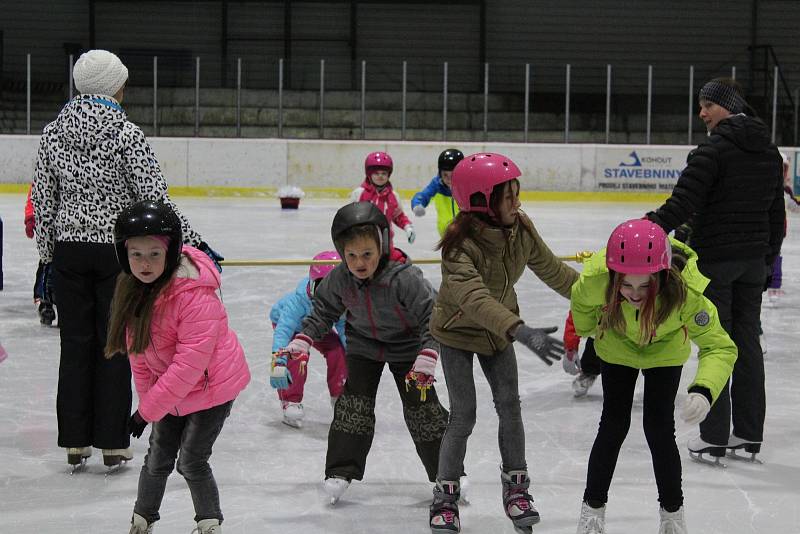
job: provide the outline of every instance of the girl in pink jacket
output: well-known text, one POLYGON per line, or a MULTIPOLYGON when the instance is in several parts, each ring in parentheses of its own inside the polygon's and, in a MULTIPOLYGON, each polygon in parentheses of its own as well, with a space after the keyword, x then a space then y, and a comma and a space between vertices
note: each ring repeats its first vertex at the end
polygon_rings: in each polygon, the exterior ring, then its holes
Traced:
POLYGON ((212 448, 236 397, 248 385, 250 374, 242 348, 234 332, 229 328, 226 311, 216 292, 220 285, 220 275, 206 254, 182 243, 180 220, 168 206, 152 201, 141 201, 123 210, 113 228, 117 256, 123 272, 119 275, 112 304, 106 350, 107 358, 119 353, 128 353, 139 401, 138 408, 130 418, 129 427, 132 436, 139 438, 149 422, 153 424, 146 458, 141 471, 130 534, 150 534, 153 523, 159 519, 159 509, 169 475, 177 459, 177 469, 187 481, 195 508, 197 529, 200 534, 221 533, 222 516, 217 486, 208 462, 212 448))

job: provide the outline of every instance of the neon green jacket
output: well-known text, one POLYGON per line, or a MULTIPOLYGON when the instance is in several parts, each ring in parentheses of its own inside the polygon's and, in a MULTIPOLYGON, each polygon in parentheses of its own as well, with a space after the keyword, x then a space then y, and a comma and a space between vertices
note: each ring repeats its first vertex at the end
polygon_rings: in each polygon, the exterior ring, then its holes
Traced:
POLYGON ((626 324, 626 332, 608 331, 598 336, 596 330, 600 319, 609 278, 604 248, 585 262, 582 274, 571 290, 571 308, 577 335, 595 337, 595 348, 599 357, 606 362, 641 369, 684 365, 690 354, 690 339, 699 347, 697 373, 690 387, 699 386, 707 388, 715 401, 732 373, 733 365, 737 357, 737 348, 720 324, 716 308, 702 293, 710 281, 697 269, 697 254, 686 245, 671 239, 673 249, 681 249, 689 258, 681 274, 687 287, 686 300, 681 308, 669 316, 666 321, 658 326, 651 341, 643 347, 638 344, 639 333, 638 310, 624 300, 621 305, 626 324))

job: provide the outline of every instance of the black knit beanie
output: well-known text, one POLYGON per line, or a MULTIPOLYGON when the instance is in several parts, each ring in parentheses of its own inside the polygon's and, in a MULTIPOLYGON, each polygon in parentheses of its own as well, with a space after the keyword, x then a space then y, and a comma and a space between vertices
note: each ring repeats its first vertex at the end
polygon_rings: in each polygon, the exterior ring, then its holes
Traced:
POLYGON ((717 104, 734 114, 742 113, 744 110, 745 102, 744 98, 740 95, 734 87, 712 80, 704 85, 699 92, 699 100, 706 100, 717 104))

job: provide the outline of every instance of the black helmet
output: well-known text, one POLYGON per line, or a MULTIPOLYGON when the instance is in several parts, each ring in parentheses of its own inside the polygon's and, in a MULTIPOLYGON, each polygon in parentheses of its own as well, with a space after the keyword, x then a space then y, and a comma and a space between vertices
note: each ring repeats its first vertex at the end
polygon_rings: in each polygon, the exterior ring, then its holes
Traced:
POLYGON ((344 258, 344 250, 340 248, 337 242, 339 237, 350 228, 361 225, 371 224, 376 226, 380 240, 379 247, 381 256, 388 256, 389 252, 389 226, 386 217, 374 204, 364 201, 347 204, 338 210, 334 217, 331 229, 331 237, 336 247, 340 257, 344 258))
POLYGON ((460 161, 464 159, 464 154, 458 149, 451 148, 444 151, 438 156, 438 167, 439 171, 452 171, 460 161))
POLYGON ((165 267, 165 273, 169 276, 179 263, 182 246, 182 238, 181 221, 172 209, 167 205, 151 200, 143 200, 130 205, 120 213, 114 227, 114 241, 118 261, 123 271, 130 274, 131 270, 126 250, 125 243, 129 238, 156 235, 169 237, 169 244, 166 256, 165 267))

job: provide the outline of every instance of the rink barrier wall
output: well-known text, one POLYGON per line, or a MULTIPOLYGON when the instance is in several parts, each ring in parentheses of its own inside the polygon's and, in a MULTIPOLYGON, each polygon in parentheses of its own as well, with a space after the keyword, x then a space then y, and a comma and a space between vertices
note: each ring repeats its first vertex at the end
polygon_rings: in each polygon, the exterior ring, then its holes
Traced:
MULTIPOLYGON (((367 153, 380 150, 390 153, 395 163, 391 181, 403 197, 407 198, 427 185, 437 171, 435 161, 444 148, 457 147, 467 154, 486 151, 502 153, 512 159, 522 171, 522 200, 650 200, 668 196, 685 164, 686 156, 693 147, 676 145, 532 144, 510 143, 400 142, 257 139, 181 138, 154 137, 150 141, 173 195, 264 197, 274 196, 278 188, 285 185, 299 186, 312 198, 346 198, 364 179, 363 162, 367 153)), ((32 176, 40 136, 4 135, 0 137, 0 192, 25 192, 32 176)), ((783 148, 793 170, 795 187, 800 185, 797 148, 783 148)))

